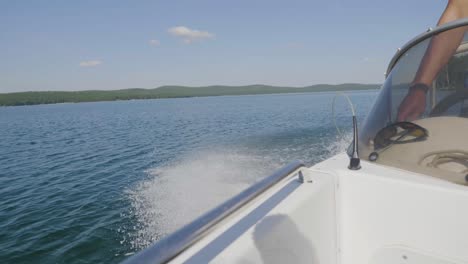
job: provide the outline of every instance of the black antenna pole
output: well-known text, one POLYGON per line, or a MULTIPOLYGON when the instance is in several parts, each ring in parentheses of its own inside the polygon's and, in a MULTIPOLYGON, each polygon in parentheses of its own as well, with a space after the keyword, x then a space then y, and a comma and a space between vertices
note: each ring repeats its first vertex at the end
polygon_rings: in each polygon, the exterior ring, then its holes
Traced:
POLYGON ((353 149, 351 157, 349 166, 347 167, 351 170, 358 170, 361 168, 360 164, 360 160, 358 152, 358 136, 357 119, 355 115, 353 115, 353 149))
POLYGON ((335 116, 335 100, 339 94, 346 98, 352 112, 353 122, 353 134, 352 153, 350 159, 350 163, 348 167, 351 170, 358 170, 361 168, 360 164, 360 160, 358 150, 358 131, 356 113, 353 105, 350 98, 346 94, 340 93, 335 95, 333 99, 332 106, 332 111, 333 121, 337 130, 338 134, 340 134, 340 136, 343 136, 340 131, 336 123, 335 116))

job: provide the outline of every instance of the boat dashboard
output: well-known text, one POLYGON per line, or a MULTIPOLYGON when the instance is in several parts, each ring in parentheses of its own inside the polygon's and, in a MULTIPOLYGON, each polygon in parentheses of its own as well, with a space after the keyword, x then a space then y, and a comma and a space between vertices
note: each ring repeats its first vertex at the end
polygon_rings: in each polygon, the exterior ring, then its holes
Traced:
POLYGON ((379 95, 373 107, 360 130, 359 139, 359 150, 361 158, 383 165, 395 167, 440 178, 463 185, 468 185, 468 37, 466 31, 467 26, 462 24, 458 27, 450 27, 446 30, 433 34, 426 34, 401 51, 392 62, 388 73, 379 95), (460 35, 460 29, 464 35, 458 47, 452 51, 441 51, 452 54, 447 62, 434 62, 434 59, 427 59, 442 50, 436 50, 433 46, 447 38, 453 38, 456 34, 460 35), (415 88, 423 91, 419 105, 420 111, 416 114, 402 117, 402 108, 415 88), (432 70, 438 70, 431 84, 421 88, 416 81, 424 71, 432 70), (433 67, 435 63, 440 63, 440 68, 433 67))

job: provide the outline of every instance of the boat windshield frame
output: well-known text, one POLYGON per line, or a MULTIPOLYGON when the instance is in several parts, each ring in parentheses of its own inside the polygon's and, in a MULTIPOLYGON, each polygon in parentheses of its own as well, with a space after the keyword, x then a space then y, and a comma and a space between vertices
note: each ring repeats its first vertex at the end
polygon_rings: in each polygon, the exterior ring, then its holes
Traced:
POLYGON ((468 18, 465 18, 457 20, 442 25, 434 28, 430 28, 425 32, 413 38, 400 48, 398 48, 396 54, 392 58, 387 68, 385 75, 385 79, 387 78, 394 67, 398 62, 403 55, 409 50, 423 41, 433 36, 446 31, 459 27, 468 26, 468 18))
POLYGON ((468 148, 466 137, 462 132, 468 128, 468 17, 442 25, 418 35, 409 41, 399 49, 389 62, 385 79, 372 107, 361 127, 359 135, 359 153, 362 159, 384 165, 440 178, 453 182, 468 185, 466 178, 466 173, 468 166, 461 162, 459 153, 465 153, 468 148), (425 70, 424 63, 430 63, 425 55, 440 51, 430 48, 434 40, 443 40, 457 36, 457 42, 461 32, 463 37, 457 47, 451 52, 450 56, 439 68, 428 84, 424 84, 425 95, 410 93, 413 89, 417 89, 421 69, 425 70), (407 110, 408 106, 419 108, 409 118, 401 113, 407 110), (420 126, 420 130, 411 130, 416 126, 420 126), (406 101, 416 98, 418 102, 406 101), (399 141, 403 137, 407 141, 399 141), (411 126, 406 123, 411 122, 411 126))

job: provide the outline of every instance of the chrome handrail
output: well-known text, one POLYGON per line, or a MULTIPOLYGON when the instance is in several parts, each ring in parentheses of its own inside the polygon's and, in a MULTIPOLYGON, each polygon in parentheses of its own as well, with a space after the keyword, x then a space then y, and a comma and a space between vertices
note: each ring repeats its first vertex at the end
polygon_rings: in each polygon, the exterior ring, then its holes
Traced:
POLYGON ((303 163, 296 161, 283 167, 268 177, 254 184, 242 192, 213 209, 177 231, 159 241, 152 246, 146 249, 124 261, 125 264, 136 263, 164 263, 174 258, 203 237, 218 223, 243 206, 288 176, 305 166, 303 163))

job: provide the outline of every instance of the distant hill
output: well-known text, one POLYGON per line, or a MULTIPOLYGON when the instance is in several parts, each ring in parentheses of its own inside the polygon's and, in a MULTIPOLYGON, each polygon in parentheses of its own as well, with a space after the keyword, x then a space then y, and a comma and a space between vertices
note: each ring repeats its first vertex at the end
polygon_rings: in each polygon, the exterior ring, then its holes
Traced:
POLYGON ((335 91, 366 90, 377 89, 381 86, 377 84, 341 84, 337 85, 319 84, 310 86, 297 88, 293 87, 282 87, 262 85, 234 86, 212 86, 198 87, 176 86, 164 86, 152 89, 141 89, 137 88, 129 89, 104 91, 100 90, 76 91, 49 91, 6 93, 0 94, 0 106, 9 106, 30 105, 43 104, 68 103, 106 101, 141 99, 176 98, 185 97, 219 96, 228 95, 244 95, 265 94, 288 93, 301 93, 314 92, 335 91))

